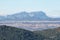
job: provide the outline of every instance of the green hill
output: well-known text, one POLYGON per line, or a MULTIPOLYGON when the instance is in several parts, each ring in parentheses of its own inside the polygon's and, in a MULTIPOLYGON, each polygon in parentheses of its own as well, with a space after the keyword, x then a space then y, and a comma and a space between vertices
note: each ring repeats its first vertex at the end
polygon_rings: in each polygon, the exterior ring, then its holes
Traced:
POLYGON ((60 28, 48 29, 40 31, 31 31, 23 29, 13 27, 4 25, 3 25, 1 26, 0 27, 0 40, 60 40, 60 28))
POLYGON ((0 27, 0 40, 44 40, 45 38, 45 37, 39 34, 40 35, 33 33, 35 32, 33 32, 26 30, 18 28, 8 26, 4 25, 3 25, 1 26, 0 27))
POLYGON ((48 29, 40 31, 36 31, 33 33, 40 35, 40 34, 44 36, 46 39, 51 40, 60 40, 60 27, 56 28, 50 29, 48 29))

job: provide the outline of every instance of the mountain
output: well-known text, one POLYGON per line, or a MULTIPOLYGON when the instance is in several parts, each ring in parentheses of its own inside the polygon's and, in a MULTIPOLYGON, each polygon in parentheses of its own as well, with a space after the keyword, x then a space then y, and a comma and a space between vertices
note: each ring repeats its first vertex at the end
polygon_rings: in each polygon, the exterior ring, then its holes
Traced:
POLYGON ((0 17, 1 19, 0 20, 4 20, 2 19, 7 20, 20 21, 37 21, 42 20, 46 20, 51 19, 47 16, 46 15, 44 12, 40 11, 38 12, 33 12, 29 13, 25 12, 17 13, 12 15, 8 15, 8 16, 1 18, 3 17, 0 17))
POLYGON ((46 16, 46 14, 44 12, 40 11, 38 12, 33 12, 29 13, 25 12, 18 13, 11 15, 7 16, 6 20, 7 19, 8 20, 12 20, 25 21, 34 21, 45 20, 49 18, 50 17, 46 16))
POLYGON ((5 19, 5 17, 4 16, 0 16, 0 21, 6 20, 5 19))
POLYGON ((0 16, 0 20, 3 21, 8 21, 6 20, 11 21, 60 21, 60 18, 53 18, 49 17, 42 11, 39 11, 35 12, 29 12, 31 13, 26 12, 22 12, 11 15, 8 15, 4 17, 5 16, 0 16))

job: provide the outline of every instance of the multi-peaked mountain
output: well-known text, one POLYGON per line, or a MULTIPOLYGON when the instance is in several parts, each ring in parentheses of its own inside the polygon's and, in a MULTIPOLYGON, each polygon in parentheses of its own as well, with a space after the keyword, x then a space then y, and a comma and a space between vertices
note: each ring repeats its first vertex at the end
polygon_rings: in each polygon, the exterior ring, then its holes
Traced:
POLYGON ((60 18, 51 18, 47 16, 44 12, 40 11, 36 12, 29 12, 31 13, 26 12, 22 12, 11 15, 4 16, 0 16, 0 20, 2 21, 2 20, 15 21, 42 21, 40 20, 45 21, 51 21, 60 20, 60 18))

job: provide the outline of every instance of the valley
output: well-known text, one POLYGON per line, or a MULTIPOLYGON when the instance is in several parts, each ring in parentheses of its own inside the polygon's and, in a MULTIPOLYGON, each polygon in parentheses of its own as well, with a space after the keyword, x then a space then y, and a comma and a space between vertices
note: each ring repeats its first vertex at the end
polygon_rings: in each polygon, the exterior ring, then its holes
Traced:
POLYGON ((21 28, 33 31, 36 30, 42 30, 47 29, 60 27, 60 21, 1 21, 0 24, 1 25, 13 26, 14 27, 21 28))

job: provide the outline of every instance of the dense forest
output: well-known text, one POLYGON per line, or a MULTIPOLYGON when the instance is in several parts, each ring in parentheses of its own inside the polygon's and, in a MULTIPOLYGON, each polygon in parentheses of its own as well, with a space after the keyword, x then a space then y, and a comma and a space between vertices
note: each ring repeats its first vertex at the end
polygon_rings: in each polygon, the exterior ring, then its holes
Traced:
POLYGON ((60 28, 50 29, 39 31, 31 31, 19 28, 11 27, 12 26, 1 25, 0 28, 0 40, 60 40, 60 28))

